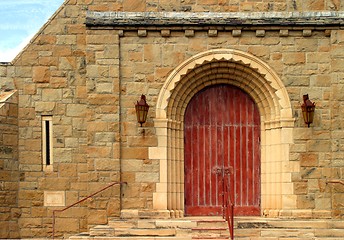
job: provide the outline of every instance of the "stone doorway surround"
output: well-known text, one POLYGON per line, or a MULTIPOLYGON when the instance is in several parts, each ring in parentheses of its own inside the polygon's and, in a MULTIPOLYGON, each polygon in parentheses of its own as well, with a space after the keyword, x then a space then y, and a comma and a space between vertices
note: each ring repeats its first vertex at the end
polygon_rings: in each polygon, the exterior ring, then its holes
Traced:
POLYGON ((167 78, 160 92, 156 108, 156 116, 154 123, 158 140, 158 147, 149 147, 149 158, 160 160, 160 181, 156 185, 156 191, 153 195, 153 206, 154 210, 169 211, 171 217, 184 217, 184 153, 183 146, 184 142, 183 123, 185 110, 191 98, 204 87, 216 84, 229 84, 239 87, 250 95, 258 106, 261 119, 261 186, 262 214, 275 215, 278 211, 296 208, 296 197, 293 193, 293 185, 291 179, 292 173, 298 171, 297 163, 289 162, 289 147, 293 140, 293 133, 294 121, 290 101, 285 87, 273 69, 261 60, 250 54, 241 51, 229 49, 214 49, 195 55, 178 66, 167 78))

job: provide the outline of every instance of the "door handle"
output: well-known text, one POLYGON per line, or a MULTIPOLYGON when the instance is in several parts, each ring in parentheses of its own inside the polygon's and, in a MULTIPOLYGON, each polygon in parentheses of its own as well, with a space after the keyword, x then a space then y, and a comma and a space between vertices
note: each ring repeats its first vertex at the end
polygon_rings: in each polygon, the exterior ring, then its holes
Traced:
POLYGON ((220 167, 214 167, 213 169, 213 173, 218 174, 216 175, 221 175, 223 171, 224 170, 220 167))

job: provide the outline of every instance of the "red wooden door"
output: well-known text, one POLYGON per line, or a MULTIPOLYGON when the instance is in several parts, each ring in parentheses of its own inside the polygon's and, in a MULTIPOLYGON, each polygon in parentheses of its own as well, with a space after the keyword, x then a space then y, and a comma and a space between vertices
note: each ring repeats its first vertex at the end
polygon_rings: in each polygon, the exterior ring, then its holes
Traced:
POLYGON ((223 179, 228 179, 231 190, 231 196, 235 206, 234 211, 235 215, 260 215, 260 120, 258 108, 250 96, 238 88, 230 85, 215 85, 200 92, 192 98, 186 110, 184 122, 185 140, 185 215, 222 215, 222 203, 223 179))

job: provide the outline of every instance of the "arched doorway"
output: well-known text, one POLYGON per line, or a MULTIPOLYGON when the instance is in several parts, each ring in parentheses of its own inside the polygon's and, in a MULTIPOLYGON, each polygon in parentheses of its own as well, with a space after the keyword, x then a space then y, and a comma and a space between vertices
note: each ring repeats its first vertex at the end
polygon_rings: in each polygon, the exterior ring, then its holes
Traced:
POLYGON ((184 117, 184 137, 185 201, 185 215, 204 215, 209 216, 222 214, 222 210, 224 185, 228 185, 231 190, 231 198, 235 206, 235 215, 260 215, 260 116, 257 106, 250 96, 240 89, 234 86, 226 84, 209 86, 197 93, 189 102, 184 117))
POLYGON ((191 99, 199 92, 207 87, 222 84, 228 84, 239 88, 250 95, 258 107, 260 116, 260 134, 261 138, 260 145, 261 171, 261 213, 275 215, 281 210, 296 208, 296 197, 293 191, 291 179, 294 169, 294 162, 289 160, 289 148, 293 141, 293 133, 294 121, 289 96, 283 83, 274 70, 261 60, 250 54, 241 51, 230 49, 215 49, 200 53, 183 62, 171 72, 161 89, 156 105, 156 116, 154 123, 159 146, 149 148, 149 158, 159 160, 160 166, 160 178, 156 185, 156 190, 153 194, 153 208, 157 210, 168 211, 172 217, 184 217, 184 114, 191 99))

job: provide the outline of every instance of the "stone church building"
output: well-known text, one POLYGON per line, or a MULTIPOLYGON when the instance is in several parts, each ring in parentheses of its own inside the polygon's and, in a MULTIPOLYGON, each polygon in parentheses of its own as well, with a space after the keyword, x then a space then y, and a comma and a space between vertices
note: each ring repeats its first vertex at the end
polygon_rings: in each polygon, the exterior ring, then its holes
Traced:
POLYGON ((253 216, 259 218, 344 219, 344 3, 339 0, 139 0, 67 0, 12 62, 0 64, 0 238, 51 237, 53 226, 57 236, 65 237, 87 231, 90 227, 107 223, 108 219, 144 214, 167 219, 181 219, 187 216, 207 216, 222 215, 222 195, 225 174, 231 190, 235 216, 253 216), (302 111, 303 96, 308 94, 310 102, 315 102, 314 121, 305 125, 302 111), (144 94, 149 108, 146 122, 141 125, 137 121, 135 106, 144 94), (116 184, 63 212, 57 212, 54 222, 52 216, 54 210, 62 209, 112 184, 116 184))

